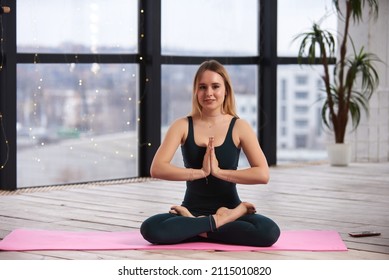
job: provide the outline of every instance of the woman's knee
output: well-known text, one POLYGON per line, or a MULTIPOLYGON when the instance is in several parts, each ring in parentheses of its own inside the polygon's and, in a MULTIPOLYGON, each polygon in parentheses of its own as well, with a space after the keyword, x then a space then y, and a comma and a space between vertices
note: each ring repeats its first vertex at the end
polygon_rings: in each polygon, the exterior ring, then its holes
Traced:
POLYGON ((154 238, 153 237, 152 235, 154 231, 152 226, 152 222, 151 224, 150 219, 146 219, 141 225, 140 230, 140 232, 144 239, 152 243, 154 243, 150 240, 154 238))
POLYGON ((252 233, 257 235, 256 236, 256 237, 251 239, 253 243, 252 245, 254 246, 261 247, 269 247, 276 243, 278 241, 281 232, 279 226, 272 220, 266 217, 262 217, 260 221, 260 222, 255 225, 256 230, 252 233))
POLYGON ((259 244, 256 246, 263 247, 269 247, 273 245, 278 241, 280 234, 280 229, 277 224, 274 223, 271 227, 267 227, 267 229, 266 230, 261 232, 261 237, 257 239, 259 244))
POLYGON ((151 243, 156 244, 158 244, 162 242, 164 238, 163 238, 161 229, 160 225, 162 220, 166 219, 165 215, 156 215, 151 217, 150 217, 143 222, 140 227, 140 232, 144 239, 151 243))

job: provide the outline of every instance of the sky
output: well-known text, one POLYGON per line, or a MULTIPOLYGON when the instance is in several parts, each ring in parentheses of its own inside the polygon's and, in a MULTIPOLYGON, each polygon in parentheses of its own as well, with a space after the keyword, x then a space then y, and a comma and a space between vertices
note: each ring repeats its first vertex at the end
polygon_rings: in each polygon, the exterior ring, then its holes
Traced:
MULTIPOLYGON (((64 1, 52 0, 17 0, 18 24, 18 44, 28 44, 36 47, 55 46, 65 42, 87 45, 93 53, 102 45, 108 45, 118 47, 124 47, 136 44, 137 40, 137 0, 68 0, 64 1)), ((213 51, 224 50, 228 52, 239 50, 250 55, 255 54, 258 35, 256 15, 258 0, 162 0, 162 49, 213 51)), ((279 55, 297 54, 297 44, 292 44, 293 37, 310 26, 332 10, 331 0, 278 0, 278 49, 279 55)), ((336 28, 336 20, 334 14, 324 22, 324 27, 336 28)))

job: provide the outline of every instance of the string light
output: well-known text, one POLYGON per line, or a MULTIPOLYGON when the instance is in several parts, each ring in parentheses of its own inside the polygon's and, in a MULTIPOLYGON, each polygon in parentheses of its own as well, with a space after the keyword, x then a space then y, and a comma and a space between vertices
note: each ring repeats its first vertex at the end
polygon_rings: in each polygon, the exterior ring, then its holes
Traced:
POLYGON ((34 55, 34 58, 33 63, 35 64, 39 63, 39 56, 36 52, 34 55))
MULTIPOLYGON (((2 137, 4 140, 5 148, 5 157, 4 162, 0 163, 0 170, 4 169, 9 159, 9 151, 10 153, 9 143, 6 136, 4 124, 3 119, 3 115, 0 111, 0 124, 2 137)), ((4 44, 3 46, 4 40, 4 32, 3 25, 2 16, 0 16, 0 70, 1 72, 3 68, 4 58, 4 44)), ((3 8, 1 4, 2 12, 6 12, 3 8)), ((7 14, 9 11, 8 9, 7 14)))
POLYGON ((142 143, 141 142, 140 147, 146 146, 150 147, 153 145, 149 142, 147 143, 142 143))
POLYGON ((9 147, 9 143, 6 136, 5 129, 3 121, 3 116, 1 112, 0 115, 0 125, 2 134, 4 138, 4 142, 6 147, 6 154, 4 162, 0 164, 0 170, 4 169, 9 159, 9 153, 10 149, 9 147))
MULTIPOLYGON (((143 99, 145 98, 147 90, 146 88, 147 84, 150 81, 146 72, 146 76, 142 82, 144 83, 145 87, 143 91, 144 92, 141 92, 139 96, 139 100, 137 102, 139 107, 141 104, 143 99)), ((146 38, 144 27, 143 23, 140 28, 143 29, 139 31, 140 42, 143 42, 146 38)), ((139 63, 143 65, 147 63, 147 57, 144 57, 142 53, 138 58, 139 63)), ((144 22, 145 10, 140 8, 139 12, 140 18, 140 22, 144 22)), ((139 147, 151 147, 153 146, 151 142, 142 142, 144 143, 139 143, 139 147)), ((138 117, 137 120, 138 125, 142 125, 142 121, 140 117, 138 117)), ((142 47, 139 48, 142 49, 142 47)))
POLYGON ((4 58, 4 48, 3 44, 4 40, 4 32, 3 25, 2 16, 0 16, 0 70, 1 72, 3 68, 4 58))

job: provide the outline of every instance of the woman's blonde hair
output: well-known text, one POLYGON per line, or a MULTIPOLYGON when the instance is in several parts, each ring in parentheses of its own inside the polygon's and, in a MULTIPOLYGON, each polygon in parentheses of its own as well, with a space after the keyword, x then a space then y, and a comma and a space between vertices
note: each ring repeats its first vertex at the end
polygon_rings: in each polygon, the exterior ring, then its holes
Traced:
POLYGON ((226 94, 222 109, 224 113, 232 115, 238 117, 236 112, 234 91, 232 85, 231 80, 226 69, 222 64, 215 60, 209 60, 203 62, 199 67, 195 75, 193 84, 192 105, 192 111, 191 116, 201 116, 202 112, 202 108, 198 101, 196 94, 200 78, 203 73, 208 70, 214 72, 218 74, 223 78, 226 91, 226 94))

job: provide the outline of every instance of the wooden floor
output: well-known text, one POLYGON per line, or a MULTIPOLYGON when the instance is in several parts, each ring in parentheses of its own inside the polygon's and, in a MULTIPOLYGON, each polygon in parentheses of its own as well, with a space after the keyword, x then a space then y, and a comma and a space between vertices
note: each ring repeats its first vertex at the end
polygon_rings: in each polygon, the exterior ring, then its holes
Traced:
MULTIPOLYGON (((302 229, 325 230, 337 230, 350 250, 346 252, 226 252, 154 250, 148 251, 127 250, 119 251, 44 251, 22 252, 0 252, 0 260, 59 259, 197 259, 319 259, 389 259, 389 163, 354 163, 348 167, 331 167, 325 163, 305 165, 281 166, 271 168, 271 182, 267 185, 249 186, 239 185, 241 199, 255 203, 259 212, 272 218, 285 230, 302 229), (378 237, 353 238, 348 236, 348 231, 373 230, 383 233, 378 237)), ((110 184, 69 186, 46 188, 22 189, 12 193, 0 192, 0 240, 15 228, 27 228, 80 231, 85 230, 110 231, 119 231, 137 229, 145 218, 156 213, 167 211, 171 204, 181 203, 184 190, 183 182, 169 182, 149 179, 132 182, 119 182, 110 184)))

